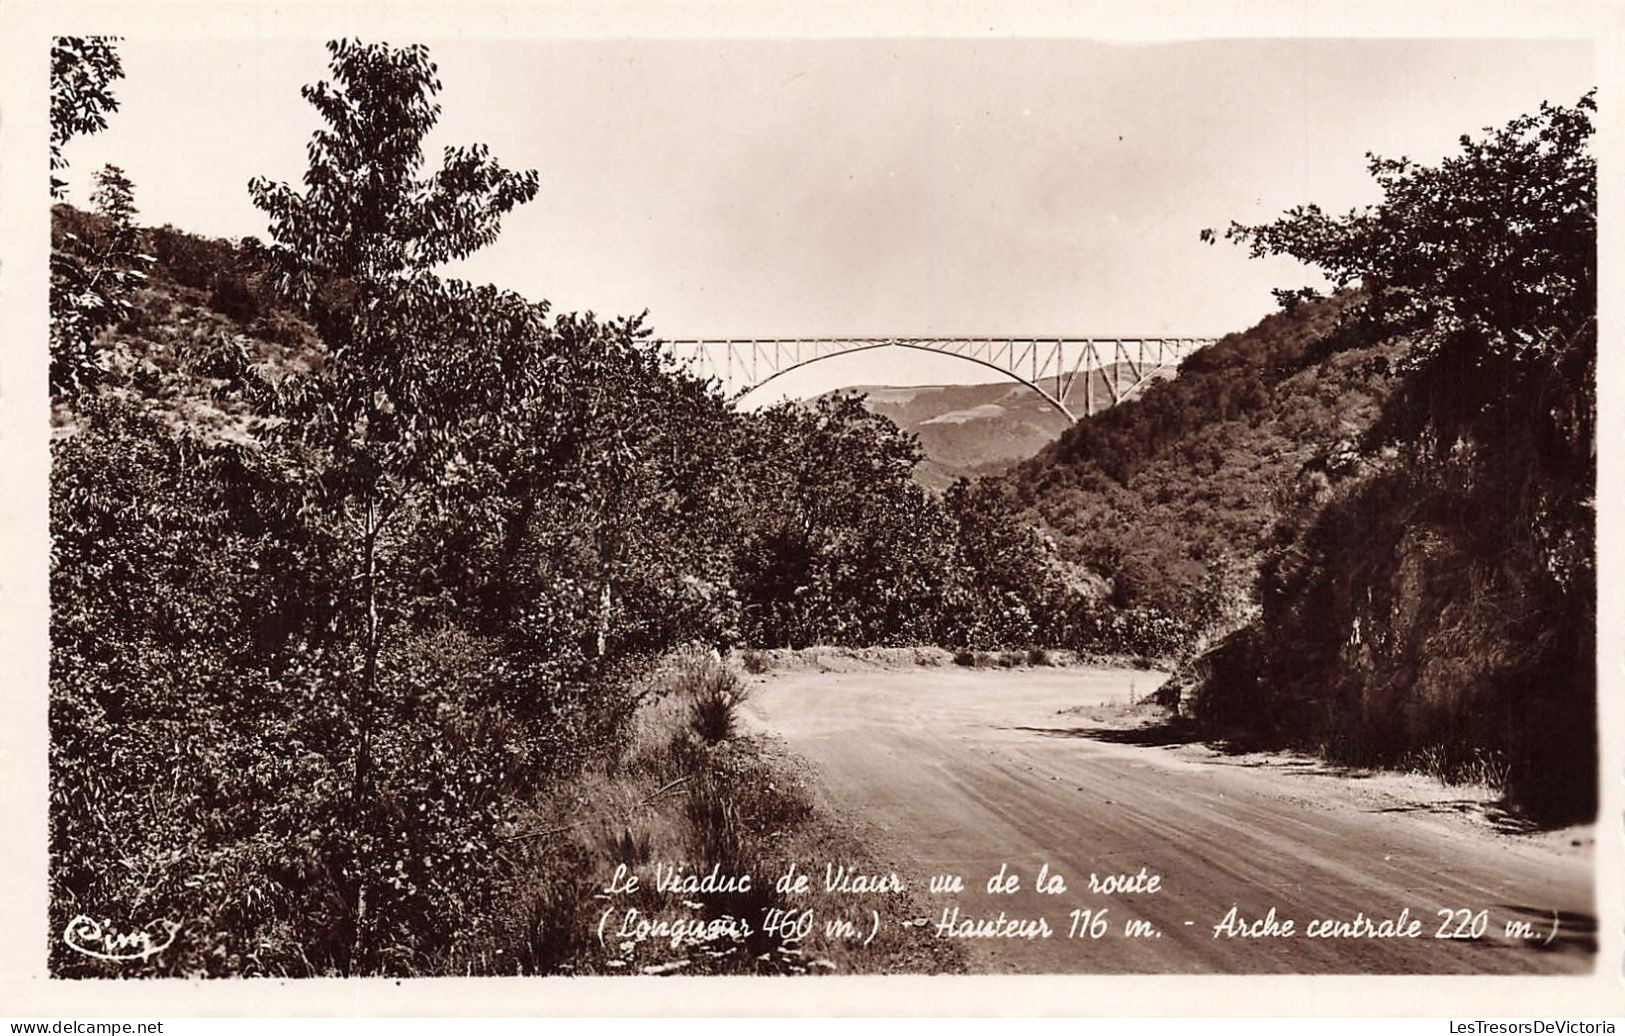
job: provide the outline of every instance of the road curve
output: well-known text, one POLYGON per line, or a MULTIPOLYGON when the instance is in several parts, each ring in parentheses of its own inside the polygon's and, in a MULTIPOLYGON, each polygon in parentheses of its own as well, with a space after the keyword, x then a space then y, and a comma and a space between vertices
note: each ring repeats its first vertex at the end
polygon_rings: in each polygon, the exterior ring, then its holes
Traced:
POLYGON ((1594 966, 1595 934, 1590 857, 1439 815, 1451 802, 1411 803, 1358 776, 1303 759, 1236 757, 1127 730, 1109 714, 1155 686, 1155 673, 1079 669, 978 671, 945 668, 837 673, 780 672, 760 678, 747 705, 747 722, 780 738, 816 768, 826 805, 875 840, 878 858, 892 861, 931 911, 918 937, 934 939, 943 911, 958 907, 958 919, 1046 918, 1051 938, 960 938, 976 971, 1059 973, 1578 973, 1594 966), (1310 921, 1388 920, 1407 910, 1421 925, 1416 938, 1307 937, 1310 921), (1292 935, 1214 936, 1214 929, 1233 906, 1240 922, 1293 920, 1292 935), (1161 876, 1156 892, 1091 893, 1089 875, 1140 874, 1161 876), (1069 937, 1073 910, 1104 910, 1107 918, 1101 938, 1069 937), (1003 864, 1021 880, 1019 892, 994 895, 984 885, 1003 864), (961 874, 964 893, 926 895, 930 875, 961 874), (1038 893, 1032 882, 1045 864, 1068 884, 1064 894, 1038 893), (1435 938, 1440 929, 1469 936, 1480 910, 1486 926, 1480 938, 1435 938), (1122 930, 1130 918, 1152 926, 1133 937, 1122 930), (1531 934, 1506 932, 1508 923, 1528 922, 1531 934))

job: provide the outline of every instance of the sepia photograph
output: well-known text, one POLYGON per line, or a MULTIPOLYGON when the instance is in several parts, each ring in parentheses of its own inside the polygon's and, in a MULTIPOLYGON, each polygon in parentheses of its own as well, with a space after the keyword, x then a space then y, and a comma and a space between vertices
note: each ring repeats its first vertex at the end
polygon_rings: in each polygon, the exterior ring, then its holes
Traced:
POLYGON ((49 206, 48 341, 35 342, 49 399, 48 921, 37 953, 50 980, 662 977, 1093 975, 1588 976, 1599 969, 1598 361, 1598 52, 1591 38, 1095 36, 567 37, 353 30, 234 39, 76 21, 49 35, 49 163, 36 149, 38 212, 49 206))

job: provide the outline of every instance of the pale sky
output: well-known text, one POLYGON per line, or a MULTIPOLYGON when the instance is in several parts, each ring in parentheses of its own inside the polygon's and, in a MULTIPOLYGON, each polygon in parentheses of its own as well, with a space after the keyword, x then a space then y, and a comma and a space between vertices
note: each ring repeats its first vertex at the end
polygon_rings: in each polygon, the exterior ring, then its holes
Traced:
MULTIPOLYGON (((1374 200, 1364 152, 1437 160, 1465 133, 1504 122, 1546 100, 1571 104, 1595 82, 1590 44, 1555 41, 1233 41, 1129 46, 1058 40, 427 41, 441 70, 443 117, 429 145, 484 142, 505 165, 540 171, 541 195, 507 219, 501 241, 451 272, 550 300, 556 311, 592 309, 603 315, 649 310, 655 332, 666 338, 864 335, 1217 335, 1247 327, 1274 306, 1268 289, 1314 282, 1290 261, 1249 261, 1237 246, 1199 242, 1201 228, 1265 220, 1306 201, 1337 211, 1374 200)), ((297 182, 315 117, 298 88, 327 73, 320 41, 169 43, 132 39, 120 46, 126 72, 108 131, 68 144, 70 200, 84 204, 88 174, 107 161, 123 166, 136 185, 140 222, 222 237, 266 233, 244 185, 255 174, 297 182)), ((986 369, 910 351, 883 350, 813 365, 772 388, 806 395, 844 384, 987 381, 986 369)))

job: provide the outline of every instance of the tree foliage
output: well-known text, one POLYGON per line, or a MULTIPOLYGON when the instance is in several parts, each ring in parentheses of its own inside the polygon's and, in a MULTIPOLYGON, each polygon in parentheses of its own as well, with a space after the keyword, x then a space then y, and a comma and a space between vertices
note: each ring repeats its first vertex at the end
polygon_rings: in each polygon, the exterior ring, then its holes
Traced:
MULTIPOLYGON (((104 220, 83 236, 65 229, 58 240, 54 225, 50 283, 51 345, 50 385, 54 396, 61 397, 93 385, 104 373, 96 349, 96 338, 128 314, 130 293, 142 282, 147 258, 137 250, 133 185, 121 169, 110 164, 97 173, 91 203, 104 220)), ((68 165, 62 150, 73 138, 106 129, 108 113, 118 110, 111 84, 124 75, 115 37, 54 37, 51 55, 50 192, 53 200, 64 197, 66 183, 54 174, 68 165)))
MULTIPOLYGON (((1359 285, 1364 297, 1347 312, 1349 325, 1405 344, 1391 367, 1393 388, 1353 461, 1320 469, 1320 491, 1304 495, 1276 532, 1280 546, 1266 561, 1261 589, 1264 612, 1252 649, 1230 653, 1230 666, 1258 671, 1245 712, 1282 735, 1316 740, 1359 762, 1404 762, 1424 755, 1449 775, 1490 753, 1514 799, 1550 820, 1588 816, 1596 803, 1595 567, 1596 165, 1587 148, 1596 101, 1590 93, 1572 107, 1547 105, 1479 138, 1461 137, 1459 153, 1434 166, 1372 157, 1370 167, 1384 200, 1336 219, 1309 205, 1261 227, 1232 226, 1229 234, 1257 255, 1286 254, 1319 267, 1339 286, 1359 285)), ((1213 705, 1236 715, 1236 703, 1220 694, 1213 705)), ((1249 685, 1229 672, 1219 684, 1249 685)))
MULTIPOLYGON (((403 525, 419 519, 459 484, 464 426, 489 413, 479 395, 495 393, 509 357, 473 354, 510 347, 534 327, 541 313, 517 297, 439 279, 433 268, 493 242, 506 212, 536 195, 537 175, 507 171, 479 147, 446 149, 440 169, 424 178, 422 140, 439 118, 437 69, 422 46, 397 48, 345 40, 328 44, 332 79, 305 87, 302 94, 327 124, 311 137, 303 191, 257 178, 248 185, 254 201, 271 219, 268 258, 284 292, 303 304, 327 349, 320 369, 285 386, 271 396, 281 432, 299 441, 323 477, 307 482, 306 513, 328 527, 341 555, 328 564, 350 570, 352 592, 335 618, 359 647, 359 659, 346 694, 354 736, 350 814, 362 829, 384 841, 389 821, 377 790, 373 738, 382 716, 379 667, 399 605, 392 608, 390 548, 413 535, 403 525)), ((369 842, 346 865, 355 944, 345 969, 375 967, 378 938, 370 893, 389 878, 378 873, 369 842)))
POLYGON ((68 167, 62 148, 75 137, 92 134, 106 128, 108 113, 118 110, 118 99, 113 95, 112 84, 125 76, 116 46, 119 37, 89 36, 85 37, 55 37, 51 53, 51 130, 50 141, 51 195, 53 199, 62 198, 66 183, 55 176, 56 171, 68 167))
POLYGON ((50 383, 54 396, 63 397, 92 386, 105 374, 97 346, 99 337, 129 315, 133 293, 146 281, 146 269, 152 258, 142 251, 136 226, 133 185, 121 169, 110 164, 97 173, 92 201, 100 220, 75 229, 65 226, 53 228, 55 240, 50 262, 50 320, 51 350, 50 383))
POLYGON ((1398 351, 1339 326, 1339 313, 1354 297, 1346 294, 1275 314, 1187 358, 1176 379, 1153 383, 1139 396, 1080 423, 1045 450, 1000 479, 1027 521, 1038 521, 1052 540, 1075 599, 1046 640, 1097 652, 1177 659, 1235 628, 1256 604, 1252 581, 1278 519, 1291 508, 1302 468, 1342 455, 1378 417, 1388 386, 1372 368, 1398 351))
POLYGON ((1322 269, 1338 288, 1361 284, 1366 298, 1348 314, 1390 337, 1403 337, 1412 344, 1398 368, 1404 384, 1378 434, 1390 441, 1426 441, 1442 456, 1464 438, 1495 447, 1528 446, 1538 453, 1518 459, 1570 467, 1592 440, 1594 416, 1582 404, 1589 396, 1596 304, 1596 164, 1587 147, 1595 105, 1594 92, 1570 107, 1547 104, 1478 139, 1463 134, 1459 152, 1433 167, 1370 155, 1369 169, 1383 194, 1382 202, 1334 219, 1313 205, 1296 208, 1276 222, 1255 226, 1232 225, 1227 236, 1248 245, 1252 256, 1285 254, 1322 269), (1514 430, 1533 421, 1538 433, 1527 437, 1514 430))

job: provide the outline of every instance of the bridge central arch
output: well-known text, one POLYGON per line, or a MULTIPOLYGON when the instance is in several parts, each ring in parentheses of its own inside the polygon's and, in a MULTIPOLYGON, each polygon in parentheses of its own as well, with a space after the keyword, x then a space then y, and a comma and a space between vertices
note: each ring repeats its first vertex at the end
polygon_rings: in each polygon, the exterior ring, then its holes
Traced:
POLYGON ((697 376, 717 379, 728 398, 736 399, 793 371, 833 357, 882 348, 899 347, 953 356, 986 367, 1034 391, 1072 424, 1078 420, 1073 393, 1081 381, 1083 417, 1128 398, 1166 368, 1175 366, 1191 353, 1218 340, 1210 337, 1090 337, 1039 338, 939 337, 676 339, 665 341, 679 363, 697 376))

